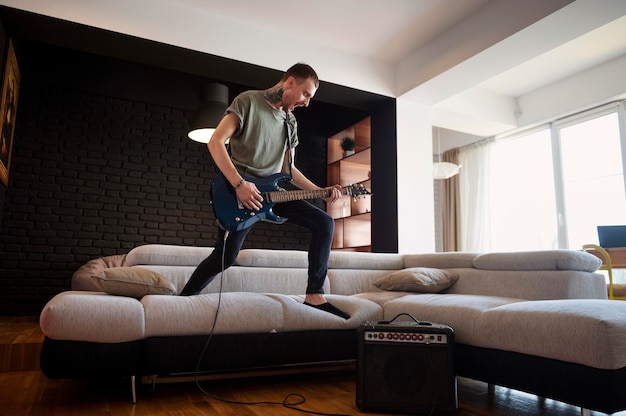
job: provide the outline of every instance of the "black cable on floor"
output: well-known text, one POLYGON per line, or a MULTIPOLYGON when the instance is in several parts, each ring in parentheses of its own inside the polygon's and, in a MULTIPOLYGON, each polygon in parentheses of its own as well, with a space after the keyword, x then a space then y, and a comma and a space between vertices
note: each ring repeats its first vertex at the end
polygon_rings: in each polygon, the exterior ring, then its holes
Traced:
POLYGON ((223 285, 225 269, 225 251, 226 242, 229 232, 225 231, 222 255, 222 269, 220 275, 220 285, 218 295, 218 303, 216 309, 215 317, 207 340, 201 353, 197 361, 195 372, 195 382, 198 389, 206 396, 223 403, 254 406, 255 405, 274 405, 281 406, 296 411, 309 414, 323 416, 351 416, 344 414, 334 414, 311 411, 298 407, 306 402, 306 398, 302 394, 292 393, 287 395, 282 402, 265 401, 251 402, 246 402, 224 399, 209 393, 201 386, 199 378, 200 366, 212 339, 217 322, 221 305, 221 301, 223 290, 223 285))

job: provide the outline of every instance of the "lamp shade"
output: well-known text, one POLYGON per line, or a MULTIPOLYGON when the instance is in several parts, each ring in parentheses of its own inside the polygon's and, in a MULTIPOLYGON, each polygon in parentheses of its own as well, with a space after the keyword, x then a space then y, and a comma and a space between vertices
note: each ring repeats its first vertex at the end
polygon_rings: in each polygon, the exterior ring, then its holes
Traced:
POLYGON ((203 143, 208 143, 217 125, 222 118, 228 105, 228 89, 225 85, 217 83, 208 83, 203 88, 200 98, 201 99, 200 106, 191 120, 188 136, 192 140, 203 143))
POLYGON ((433 164, 433 176, 435 180, 439 180, 448 179, 458 174, 461 167, 462 166, 447 162, 438 162, 433 164))

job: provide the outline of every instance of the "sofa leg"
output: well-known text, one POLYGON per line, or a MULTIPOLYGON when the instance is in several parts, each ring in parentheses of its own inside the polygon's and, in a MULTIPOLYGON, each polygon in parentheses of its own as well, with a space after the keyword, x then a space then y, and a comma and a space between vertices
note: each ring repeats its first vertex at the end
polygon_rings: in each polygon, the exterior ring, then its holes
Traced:
POLYGON ((136 391, 136 375, 135 377, 134 375, 130 377, 131 385, 132 403, 135 404, 136 404, 137 400, 136 391))
POLYGON ((585 408, 581 408, 581 416, 591 416, 591 414, 590 410, 585 408))

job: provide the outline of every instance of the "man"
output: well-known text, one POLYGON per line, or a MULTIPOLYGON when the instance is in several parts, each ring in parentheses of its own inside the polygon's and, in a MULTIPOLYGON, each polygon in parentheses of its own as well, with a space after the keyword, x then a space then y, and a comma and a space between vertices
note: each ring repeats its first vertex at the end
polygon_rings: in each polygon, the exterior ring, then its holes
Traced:
MULTIPOLYGON (((212 157, 220 171, 235 190, 238 199, 246 209, 260 210, 263 198, 254 183, 244 180, 243 176, 262 178, 280 172, 291 174, 293 185, 305 190, 318 190, 322 189, 309 180, 294 164, 296 147, 298 143, 296 118, 291 112, 298 107, 307 107, 319 87, 319 79, 312 67, 298 62, 287 71, 276 85, 264 91, 247 91, 236 97, 226 111, 207 146, 212 157), (229 138, 230 156, 225 144, 229 138)), ((349 315, 326 301, 323 289, 334 230, 334 221, 327 213, 306 201, 293 201, 275 204, 272 212, 281 217, 288 218, 288 222, 305 227, 312 233, 309 251, 308 279, 305 300, 306 305, 349 319, 349 315)), ((195 295, 205 288, 223 268, 230 267, 235 261, 250 228, 227 233, 220 228, 214 252, 197 267, 180 295, 195 295)), ((340 185, 326 188, 331 191, 326 201, 333 203, 341 197, 340 185)))

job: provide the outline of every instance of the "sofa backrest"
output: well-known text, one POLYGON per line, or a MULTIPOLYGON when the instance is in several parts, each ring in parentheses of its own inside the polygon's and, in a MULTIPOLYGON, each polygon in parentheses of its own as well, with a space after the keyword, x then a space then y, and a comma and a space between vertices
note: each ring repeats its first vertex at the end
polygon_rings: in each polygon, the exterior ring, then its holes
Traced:
MULTIPOLYGON (((481 253, 458 252, 414 254, 380 253, 366 253, 339 251, 331 251, 328 275, 324 287, 325 293, 345 295, 381 291, 372 284, 377 279, 398 270, 417 267, 447 269, 459 274, 460 278, 446 293, 465 294, 479 294, 527 299, 590 298, 602 298, 607 295, 603 276, 593 273, 602 264, 598 258, 588 253, 571 250, 548 250, 504 253, 481 253)), ((234 266, 228 269, 221 281, 219 276, 202 293, 214 293, 220 290, 228 292, 236 291, 301 295, 306 291, 308 256, 305 251, 285 250, 246 249, 241 251, 234 266)), ((148 268, 168 278, 180 292, 198 264, 213 252, 213 247, 196 247, 154 244, 138 246, 125 255, 125 265, 148 268)))

